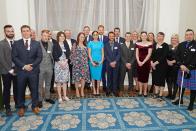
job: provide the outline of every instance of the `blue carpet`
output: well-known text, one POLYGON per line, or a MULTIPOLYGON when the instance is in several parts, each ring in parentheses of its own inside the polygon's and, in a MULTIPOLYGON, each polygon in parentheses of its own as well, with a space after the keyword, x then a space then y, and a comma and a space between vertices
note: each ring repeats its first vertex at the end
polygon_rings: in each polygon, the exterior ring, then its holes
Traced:
POLYGON ((24 117, 19 118, 14 110, 13 117, 5 117, 5 114, 0 114, 3 116, 0 121, 0 131, 9 131, 13 130, 24 131, 30 130, 47 131, 63 130, 78 131, 93 131, 97 130, 118 131, 143 131, 141 130, 150 131, 182 131, 196 131, 196 108, 193 112, 189 112, 186 110, 188 102, 188 98, 185 99, 185 104, 180 107, 171 104, 171 102, 166 99, 161 102, 155 99, 150 98, 136 97, 125 97, 121 98, 100 98, 78 99, 72 100, 68 102, 64 102, 62 105, 57 102, 53 105, 45 103, 40 115, 36 116, 31 112, 30 101, 26 102, 29 107, 24 117))

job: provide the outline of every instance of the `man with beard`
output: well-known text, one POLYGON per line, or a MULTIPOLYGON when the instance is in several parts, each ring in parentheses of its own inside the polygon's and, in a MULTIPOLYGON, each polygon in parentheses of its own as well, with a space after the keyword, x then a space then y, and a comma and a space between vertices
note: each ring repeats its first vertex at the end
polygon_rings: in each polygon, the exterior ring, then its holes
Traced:
POLYGON ((4 30, 5 38, 1 41, 0 42, 0 74, 2 74, 3 86, 3 103, 5 107, 6 111, 6 115, 8 116, 12 115, 12 113, 10 103, 10 94, 11 84, 13 81, 13 90, 14 96, 15 106, 17 106, 17 99, 16 101, 17 91, 16 83, 17 81, 15 71, 15 65, 12 61, 11 53, 12 51, 12 47, 14 43, 14 38, 15 34, 12 25, 6 25, 4 26, 4 30))

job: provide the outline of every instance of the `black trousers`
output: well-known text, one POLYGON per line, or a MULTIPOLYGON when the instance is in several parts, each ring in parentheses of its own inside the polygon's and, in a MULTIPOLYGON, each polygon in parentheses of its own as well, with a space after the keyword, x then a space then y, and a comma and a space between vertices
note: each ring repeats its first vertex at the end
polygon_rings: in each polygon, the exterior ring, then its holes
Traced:
POLYGON ((4 87, 3 90, 3 103, 5 107, 6 110, 11 108, 10 103, 10 94, 11 96, 10 92, 11 86, 13 82, 13 92, 15 104, 16 107, 17 105, 17 77, 12 75, 8 73, 9 74, 2 74, 3 86, 4 87))
POLYGON ((54 85, 55 77, 54 70, 53 68, 53 73, 51 81, 50 91, 53 90, 54 90, 54 85))
POLYGON ((118 74, 119 69, 118 66, 114 68, 113 68, 108 65, 107 66, 107 90, 106 88, 107 93, 111 93, 111 92, 115 94, 116 93, 118 92, 118 88, 117 90, 118 84, 118 78, 119 76, 115 74, 118 74))
POLYGON ((168 96, 170 96, 174 98, 175 98, 176 95, 178 90, 177 79, 177 75, 175 76, 168 76, 166 79, 166 80, 168 87, 168 96))
POLYGON ((37 73, 32 73, 26 72, 20 71, 22 72, 18 72, 17 77, 17 98, 18 108, 25 108, 25 96, 26 84, 28 81, 28 87, 30 88, 32 101, 32 109, 36 107, 38 102, 38 90, 39 74, 37 73))
POLYGON ((193 108, 196 96, 196 90, 191 90, 190 94, 191 92, 190 96, 190 100, 189 107, 192 107, 193 108))

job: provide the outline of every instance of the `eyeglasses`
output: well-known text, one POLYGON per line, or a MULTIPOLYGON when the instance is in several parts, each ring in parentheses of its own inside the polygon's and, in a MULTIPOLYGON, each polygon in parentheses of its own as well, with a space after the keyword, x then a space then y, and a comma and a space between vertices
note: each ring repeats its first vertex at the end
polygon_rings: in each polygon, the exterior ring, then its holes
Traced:
POLYGON ((93 36, 98 36, 98 34, 93 34, 93 36))

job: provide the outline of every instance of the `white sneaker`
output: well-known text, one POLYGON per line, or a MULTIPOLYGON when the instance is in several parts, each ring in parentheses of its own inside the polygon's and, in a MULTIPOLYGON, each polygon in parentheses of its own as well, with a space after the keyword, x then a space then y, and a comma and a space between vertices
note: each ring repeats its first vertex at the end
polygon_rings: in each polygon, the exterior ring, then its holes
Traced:
POLYGON ((66 96, 62 98, 64 99, 63 100, 67 101, 71 100, 66 96))
POLYGON ((63 101, 62 98, 59 98, 58 101, 60 103, 64 102, 63 101))

